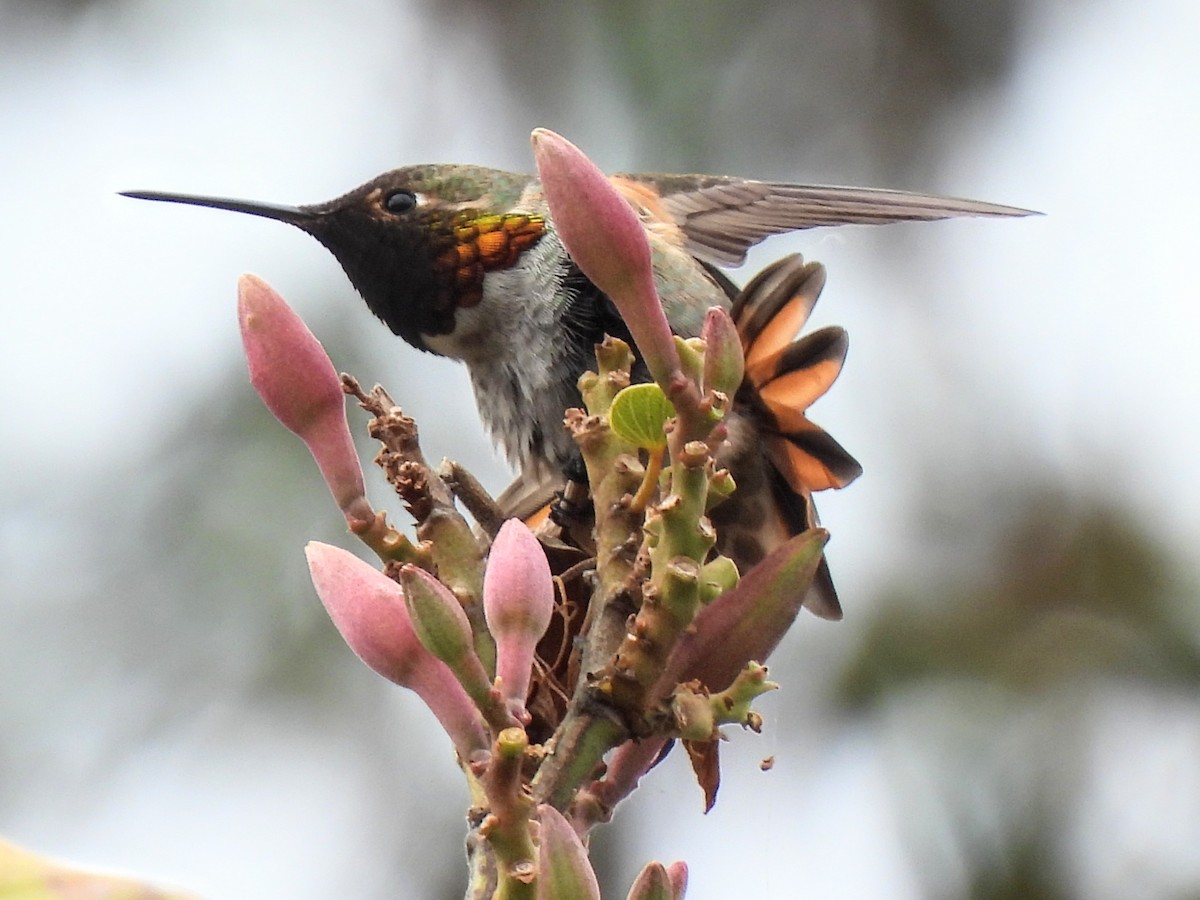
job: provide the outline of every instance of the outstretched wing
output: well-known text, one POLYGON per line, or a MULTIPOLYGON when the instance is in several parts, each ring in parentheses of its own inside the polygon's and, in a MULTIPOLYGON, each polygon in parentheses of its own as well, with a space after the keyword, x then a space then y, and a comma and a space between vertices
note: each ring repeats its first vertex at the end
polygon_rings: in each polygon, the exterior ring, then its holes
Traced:
POLYGON ((726 267, 743 264, 747 250, 770 235, 815 227, 849 224, 885 224, 906 221, 927 221, 966 216, 1012 217, 1038 214, 1030 210, 976 201, 878 189, 763 182, 731 177, 680 175, 619 175, 621 179, 650 187, 660 198, 659 205, 683 232, 688 250, 699 259, 726 267))

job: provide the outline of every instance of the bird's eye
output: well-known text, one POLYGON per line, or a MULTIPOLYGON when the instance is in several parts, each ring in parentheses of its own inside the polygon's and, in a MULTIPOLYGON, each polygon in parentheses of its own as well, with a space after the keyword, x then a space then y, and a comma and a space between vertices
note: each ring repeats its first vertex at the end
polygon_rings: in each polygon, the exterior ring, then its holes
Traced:
POLYGON ((413 209, 417 204, 417 200, 416 196, 413 192, 406 190, 397 190, 387 195, 384 201, 384 205, 388 211, 394 214, 403 214, 413 209))

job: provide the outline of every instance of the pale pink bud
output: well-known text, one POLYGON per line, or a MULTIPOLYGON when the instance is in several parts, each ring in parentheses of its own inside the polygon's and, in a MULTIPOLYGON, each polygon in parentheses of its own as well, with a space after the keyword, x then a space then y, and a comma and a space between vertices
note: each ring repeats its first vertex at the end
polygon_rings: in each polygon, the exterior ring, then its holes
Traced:
POLYGON ((540 822, 537 861, 538 872, 536 886, 536 900, 560 900, 565 897, 580 900, 601 900, 599 885, 581 840, 565 817, 552 806, 542 805, 537 808, 540 822))
POLYGON ((703 390, 708 391, 718 391, 732 398, 740 387, 744 372, 744 355, 736 326, 727 312, 719 307, 711 307, 707 313, 701 334, 706 346, 704 358, 703 390))
POLYGON ((829 534, 822 529, 811 529, 792 538, 743 575, 737 585, 702 609, 669 658, 666 669, 655 686, 658 693, 669 694, 677 683, 698 680, 711 691, 721 691, 728 687, 749 661, 764 662, 794 621, 818 567, 829 534))
POLYGON ((484 610, 488 628, 496 643, 498 682, 502 696, 523 711, 537 644, 549 625, 553 612, 555 591, 548 562, 541 544, 527 526, 518 519, 509 519, 501 527, 492 545, 484 577, 483 592, 484 610))
POLYGON ((680 860, 672 863, 666 867, 668 877, 672 890, 672 900, 681 900, 685 897, 688 881, 688 867, 684 861, 680 860))
POLYGON ((636 213, 600 169, 573 144, 552 131, 538 127, 532 134, 533 152, 554 226, 568 253, 588 279, 603 291, 617 306, 653 378, 666 390, 681 368, 672 335, 655 288, 649 243, 636 213))
POLYGON ((266 282, 248 273, 239 280, 238 318, 252 384, 272 414, 306 443, 340 509, 350 521, 371 521, 375 515, 366 499, 361 466, 349 431, 340 381, 329 357, 303 321, 266 282))
POLYGON ((627 896, 627 900, 675 900, 672 885, 666 869, 660 862, 651 862, 644 867, 637 877, 627 896))
POLYGON ((477 703, 490 692, 491 686, 488 676, 475 651, 469 620, 459 601, 449 589, 428 572, 415 565, 407 564, 400 569, 400 581, 413 630, 426 649, 450 668, 460 683, 477 703))
POLYGON ((477 709, 451 671, 422 645, 413 631, 400 585, 344 549, 317 542, 310 542, 305 549, 311 576, 318 595, 336 627, 352 650, 373 670, 387 679, 412 690, 422 698, 450 736, 463 760, 474 751, 488 748, 488 739, 477 709))

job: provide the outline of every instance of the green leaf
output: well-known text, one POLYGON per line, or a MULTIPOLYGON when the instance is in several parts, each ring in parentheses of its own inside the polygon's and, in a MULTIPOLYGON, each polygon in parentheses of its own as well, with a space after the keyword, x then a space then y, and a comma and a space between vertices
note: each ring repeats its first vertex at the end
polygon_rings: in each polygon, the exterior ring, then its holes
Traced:
POLYGON ((610 427, 621 438, 639 447, 649 450, 660 450, 667 444, 664 429, 665 422, 676 414, 674 408, 658 384, 647 383, 628 386, 621 390, 614 399, 609 414, 610 427))

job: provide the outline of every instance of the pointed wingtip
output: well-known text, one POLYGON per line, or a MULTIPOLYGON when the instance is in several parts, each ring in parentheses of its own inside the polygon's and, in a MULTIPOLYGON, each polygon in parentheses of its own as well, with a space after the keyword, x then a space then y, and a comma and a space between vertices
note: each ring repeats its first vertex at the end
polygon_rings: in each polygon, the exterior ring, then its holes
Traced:
POLYGON ((998 204, 985 204, 983 211, 977 214, 985 216, 1006 217, 1018 217, 1043 216, 1047 215, 1042 211, 1018 207, 1009 206, 998 204))

